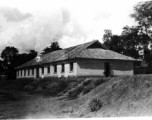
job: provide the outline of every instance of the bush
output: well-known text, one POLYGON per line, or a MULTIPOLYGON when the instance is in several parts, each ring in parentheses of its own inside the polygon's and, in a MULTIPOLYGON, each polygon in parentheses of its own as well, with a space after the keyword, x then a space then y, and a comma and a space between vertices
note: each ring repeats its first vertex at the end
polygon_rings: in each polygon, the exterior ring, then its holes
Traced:
POLYGON ((106 81, 102 79, 98 79, 94 81, 94 85, 97 86, 105 82, 106 81))
POLYGON ((59 83, 58 82, 54 82, 46 86, 47 89, 53 89, 59 86, 59 83))
POLYGON ((50 84, 50 88, 49 95, 54 96, 55 96, 59 93, 65 89, 67 89, 65 88, 69 85, 68 84, 67 82, 60 82, 52 84, 52 87, 50 84))
POLYGON ((82 91, 83 90, 83 86, 81 86, 79 87, 74 90, 69 92, 68 97, 72 98, 76 98, 82 91))
POLYGON ((91 100, 89 104, 89 109, 90 107, 91 112, 97 111, 102 107, 102 103, 101 102, 98 98, 95 98, 91 100))
POLYGON ((84 87, 85 86, 91 83, 93 81, 91 80, 87 80, 83 82, 84 87))
POLYGON ((85 87, 83 90, 83 95, 88 93, 95 87, 91 86, 87 86, 89 87, 85 87))

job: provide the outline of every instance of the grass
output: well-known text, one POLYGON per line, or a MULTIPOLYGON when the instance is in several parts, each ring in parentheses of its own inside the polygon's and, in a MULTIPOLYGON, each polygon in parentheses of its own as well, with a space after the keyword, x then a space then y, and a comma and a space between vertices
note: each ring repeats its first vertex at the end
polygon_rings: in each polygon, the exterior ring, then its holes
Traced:
POLYGON ((68 97, 70 98, 74 98, 78 97, 79 94, 83 91, 84 87, 82 86, 77 87, 75 90, 69 92, 68 97))

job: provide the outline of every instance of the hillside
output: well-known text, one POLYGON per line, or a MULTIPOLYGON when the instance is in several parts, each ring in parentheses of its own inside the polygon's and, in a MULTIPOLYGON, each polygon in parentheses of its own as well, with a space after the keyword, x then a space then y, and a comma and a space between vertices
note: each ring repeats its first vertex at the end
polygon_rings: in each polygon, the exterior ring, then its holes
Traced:
MULTIPOLYGON (((133 76, 124 76, 118 77, 108 78, 107 82, 105 82, 99 85, 90 91, 89 93, 85 94, 80 93, 78 97, 76 98, 70 98, 67 96, 48 96, 50 95, 44 96, 44 95, 31 92, 21 91, 16 96, 23 95, 22 99, 18 100, 11 101, 0 101, 4 103, 0 105, 0 117, 3 118, 47 118, 80 117, 109 117, 118 116, 116 117, 125 116, 151 116, 152 114, 152 75, 135 75, 133 76), (96 112, 91 112, 89 106, 90 101, 94 98, 98 98, 101 101, 102 105, 100 109, 96 112)), ((3 92, 1 90, 1 93, 7 94, 3 89, 3 92)), ((12 95, 8 90, 7 93, 10 95, 8 96, 12 95)), ((43 93, 42 91, 39 93, 43 93)), ((43 83, 42 81, 41 84, 43 83)), ((15 94, 14 97, 15 98, 15 94)))

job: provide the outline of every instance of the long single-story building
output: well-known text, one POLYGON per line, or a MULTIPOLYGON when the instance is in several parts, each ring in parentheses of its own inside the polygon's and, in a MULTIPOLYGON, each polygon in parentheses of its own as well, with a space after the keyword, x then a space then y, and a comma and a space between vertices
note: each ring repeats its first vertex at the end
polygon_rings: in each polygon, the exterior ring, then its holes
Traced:
POLYGON ((134 63, 137 60, 132 58, 118 53, 110 50, 105 46, 102 44, 97 40, 82 44, 64 49, 48 53, 35 58, 28 62, 16 68, 17 74, 17 78, 34 78, 55 77, 71 77, 69 76, 76 77, 91 77, 110 76, 129 75, 133 75, 134 63))

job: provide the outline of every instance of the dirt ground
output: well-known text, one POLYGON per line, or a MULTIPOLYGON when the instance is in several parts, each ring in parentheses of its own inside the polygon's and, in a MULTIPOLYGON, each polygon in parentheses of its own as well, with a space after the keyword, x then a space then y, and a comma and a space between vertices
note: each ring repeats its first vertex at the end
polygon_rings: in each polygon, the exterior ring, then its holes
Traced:
POLYGON ((11 93, 4 91, 0 91, 0 95, 1 93, 4 94, 5 92, 5 98, 4 96, 0 98, 0 119, 26 119, 28 118, 33 119, 37 119, 55 118, 62 118, 77 117, 81 117, 72 115, 73 111, 73 106, 67 105, 69 101, 71 102, 74 100, 68 100, 67 98, 63 97, 49 97, 38 95, 30 95, 27 93, 21 93, 23 92, 17 93, 11 93), (9 97, 7 96, 8 94, 9 96, 9 97), (11 99, 10 97, 11 95, 11 99))
POLYGON ((0 91, 0 119, 28 119, 28 118, 32 119, 60 118, 78 118, 83 117, 81 118, 100 117, 125 117, 132 116, 130 117, 139 116, 152 116, 152 75, 137 75, 133 76, 115 77, 107 82, 100 85, 92 90, 87 94, 81 96, 75 99, 70 99, 67 97, 62 97, 64 96, 57 97, 45 96, 41 94, 35 94, 24 91, 16 91, 4 89, 0 91), (100 110, 96 112, 91 112, 88 104, 92 98, 98 98, 102 101, 102 106, 100 110))

